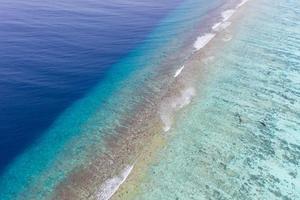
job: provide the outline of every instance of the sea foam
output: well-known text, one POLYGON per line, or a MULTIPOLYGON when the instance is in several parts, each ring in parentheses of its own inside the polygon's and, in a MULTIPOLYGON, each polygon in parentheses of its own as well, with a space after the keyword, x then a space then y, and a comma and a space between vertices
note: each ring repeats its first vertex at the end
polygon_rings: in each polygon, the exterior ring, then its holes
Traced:
POLYGON ((197 50, 199 50, 204 47, 209 43, 209 41, 215 37, 215 34, 213 33, 206 33, 205 35, 198 37, 194 44, 194 48, 197 50))
POLYGON ((109 200, 117 190, 118 190, 122 183, 124 183, 124 182, 131 172, 134 166, 135 165, 128 165, 122 172, 120 176, 117 176, 107 180, 103 183, 97 196, 97 199, 100 200, 109 200))
POLYGON ((230 10, 223 11, 221 15, 222 15, 223 21, 224 22, 231 18, 232 16, 235 12, 235 10, 233 9, 228 9, 230 10))
POLYGON ((223 23, 219 22, 217 23, 212 26, 212 30, 217 31, 218 31, 219 27, 219 26, 223 23))
POLYGON ((232 23, 227 21, 223 23, 222 23, 220 27, 223 29, 224 29, 228 28, 231 24, 232 23))
POLYGON ((177 69, 174 75, 175 78, 181 73, 185 66, 183 65, 181 68, 177 69))
POLYGON ((190 103, 192 98, 195 94, 195 92, 194 88, 188 88, 182 91, 181 92, 181 96, 178 97, 173 100, 172 105, 171 103, 172 108, 176 109, 179 108, 179 109, 182 108, 190 103))
POLYGON ((173 113, 165 112, 161 112, 160 117, 162 122, 164 126, 163 127, 164 132, 168 132, 170 130, 172 123, 172 116, 171 114, 173 113))
POLYGON ((190 87, 181 91, 180 96, 177 96, 173 98, 168 99, 162 104, 160 113, 160 117, 162 122, 164 126, 163 129, 165 132, 169 131, 173 122, 173 117, 176 111, 177 111, 190 103, 193 96, 195 96, 195 89, 191 87, 190 87))
POLYGON ((237 9, 238 8, 242 6, 249 1, 247 0, 243 0, 237 5, 237 9))
POLYGON ((219 31, 223 30, 227 28, 231 25, 231 22, 225 21, 226 22, 221 23, 223 22, 219 22, 213 25, 212 28, 213 31, 219 31))

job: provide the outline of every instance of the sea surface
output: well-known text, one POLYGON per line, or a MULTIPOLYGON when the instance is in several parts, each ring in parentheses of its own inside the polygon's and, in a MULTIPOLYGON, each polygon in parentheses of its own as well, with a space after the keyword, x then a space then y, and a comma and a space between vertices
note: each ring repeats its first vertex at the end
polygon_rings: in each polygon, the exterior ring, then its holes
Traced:
POLYGON ((195 85, 195 92, 199 94, 194 97, 189 106, 178 114, 175 126, 169 130, 169 142, 158 154, 156 160, 148 170, 146 176, 138 188, 138 194, 134 199, 220 199, 224 200, 235 199, 251 200, 261 199, 296 200, 300 199, 300 1, 287 1, 251 0, 246 3, 237 17, 232 19, 237 26, 223 33, 222 40, 227 43, 220 52, 213 57, 209 63, 203 63, 198 66, 209 71, 206 80, 195 85))
POLYGON ((143 88, 143 82, 147 78, 145 68, 151 71, 162 58, 182 44, 178 41, 174 42, 175 37, 186 32, 187 28, 196 29, 195 23, 201 21, 203 16, 211 9, 221 5, 222 1, 217 0, 210 3, 203 1, 155 1, 145 0, 137 2, 128 0, 112 1, 25 1, 5 1, 1 1, 0 44, 1 48, 0 53, 1 74, 0 85, 0 175, 0 191, 1 199, 14 199, 20 194, 31 193, 35 199, 39 197, 33 192, 26 192, 29 186, 37 184, 42 188, 38 193, 43 197, 61 180, 73 169, 81 163, 88 157, 86 151, 94 144, 99 145, 100 152, 105 148, 101 144, 103 135, 110 134, 100 130, 118 124, 118 116, 128 113, 136 100, 134 93, 137 88, 143 88), (61 163, 62 169, 58 170, 55 166, 62 160, 69 160, 61 163), (80 142, 73 137, 82 137, 80 142), (78 143, 70 145, 75 139, 78 143), (172 48, 167 43, 174 43, 172 48))
POLYGON ((143 157, 142 147, 151 144, 151 137, 157 135, 163 138, 164 144, 151 153, 157 158, 143 169, 141 179, 131 199, 300 199, 300 140, 299 136, 300 128, 300 5, 298 0, 251 0, 247 1, 229 0, 167 0, 155 1, 113 0, 37 1, 3 0, 0 6, 0 200, 23 199, 99 199, 109 199, 122 185, 126 188, 143 157))
POLYGON ((0 77, 0 174, 11 161, 45 133, 60 114, 76 101, 84 96, 93 87, 102 80, 111 66, 127 54, 139 44, 143 42, 147 36, 164 17, 179 4, 181 0, 156 2, 151 0, 133 1, 128 0, 100 1, 83 1, 79 0, 71 1, 66 0, 54 1, 40 1, 30 0, 25 2, 18 0, 2 0, 0 7, 0 47, 0 77))

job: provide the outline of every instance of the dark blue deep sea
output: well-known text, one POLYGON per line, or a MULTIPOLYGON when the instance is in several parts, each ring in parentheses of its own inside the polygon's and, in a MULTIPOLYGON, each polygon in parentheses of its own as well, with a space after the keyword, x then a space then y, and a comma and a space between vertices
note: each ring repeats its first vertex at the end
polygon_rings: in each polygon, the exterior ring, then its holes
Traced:
POLYGON ((158 1, 148 0, 137 1, 131 0, 62 0, 55 1, 49 0, 40 1, 36 0, 2 0, 0 6, 0 147, 0 175, 10 162, 39 138, 62 112, 74 102, 84 96, 91 88, 102 80, 111 66, 123 57, 131 50, 142 42, 159 21, 178 5, 181 0, 162 0, 158 1))

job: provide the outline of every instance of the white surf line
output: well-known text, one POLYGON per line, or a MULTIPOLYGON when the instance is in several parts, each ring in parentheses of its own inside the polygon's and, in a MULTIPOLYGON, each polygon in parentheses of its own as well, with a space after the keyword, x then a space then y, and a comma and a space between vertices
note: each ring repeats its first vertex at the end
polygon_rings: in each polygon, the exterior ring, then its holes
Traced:
POLYGON ((223 11, 221 15, 222 15, 223 21, 224 22, 231 18, 234 13, 237 12, 233 9, 231 9, 223 11))
POLYGON ((212 30, 217 31, 219 30, 219 26, 223 23, 219 22, 217 23, 216 23, 212 26, 212 30))
POLYGON ((237 6, 236 8, 240 8, 242 6, 249 1, 247 0, 242 0, 237 6))
MULTIPOLYGON (((224 11, 221 13, 222 19, 222 21, 220 22, 215 23, 212 27, 212 30, 215 32, 228 28, 231 24, 232 23, 227 21, 233 16, 236 11, 235 9, 229 9, 224 11)), ((208 44, 209 41, 214 37, 215 37, 215 33, 206 33, 206 34, 202 36, 197 38, 196 42, 194 44, 194 48, 195 46, 196 50, 199 50, 208 44)), ((238 8, 245 4, 248 0, 243 0, 235 7, 238 8)))
POLYGON ((216 32, 223 30, 227 28, 231 25, 231 22, 227 21, 226 21, 222 23, 220 22, 217 23, 212 26, 212 30, 216 32))
POLYGON ((210 41, 210 40, 214 38, 216 34, 212 33, 206 33, 205 35, 198 37, 194 44, 194 47, 197 51, 206 46, 210 41))
POLYGON ((174 75, 174 79, 175 78, 181 73, 185 66, 183 65, 181 68, 177 69, 174 75))
POLYGON ((122 172, 120 176, 117 176, 107 180, 101 185, 100 190, 100 191, 97 196, 97 200, 109 200, 119 188, 125 181, 131 172, 134 166, 135 165, 128 165, 122 172))
MULTIPOLYGON (((224 30, 225 29, 232 24, 230 23, 232 22, 227 22, 234 14, 237 11, 234 9, 230 9, 223 11, 221 14, 222 18, 223 18, 221 22, 219 22, 215 23, 212 27, 212 30, 217 32, 218 31, 224 30)), ((242 0, 236 7, 236 9, 240 8, 242 6, 250 0, 242 0)))

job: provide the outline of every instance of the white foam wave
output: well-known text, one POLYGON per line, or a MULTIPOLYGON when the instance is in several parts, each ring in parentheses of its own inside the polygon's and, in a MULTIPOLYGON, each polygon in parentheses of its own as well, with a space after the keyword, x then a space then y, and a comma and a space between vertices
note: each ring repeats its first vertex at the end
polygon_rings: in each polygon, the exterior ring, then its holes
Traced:
POLYGON ((205 35, 198 37, 194 44, 194 48, 197 50, 199 50, 204 47, 209 43, 209 41, 215 37, 215 34, 211 33, 206 33, 205 35))
POLYGON ((231 22, 226 21, 222 23, 220 22, 219 22, 213 25, 212 30, 215 31, 219 31, 223 30, 227 28, 231 25, 231 22))
POLYGON ((163 128, 164 132, 168 132, 170 130, 172 123, 172 118, 171 113, 165 112, 167 113, 162 112, 160 115, 161 121, 162 121, 164 125, 163 128))
POLYGON ((217 23, 212 26, 212 30, 217 31, 219 30, 219 26, 223 23, 219 22, 217 23))
POLYGON ((177 69, 174 75, 175 78, 181 73, 185 66, 183 65, 181 68, 177 69))
POLYGON ((165 102, 163 103, 161 107, 160 116, 161 120, 164 125, 163 130, 166 132, 168 132, 172 126, 174 113, 178 110, 182 108, 190 103, 193 96, 195 96, 195 92, 194 88, 190 87, 183 90, 182 89, 180 96, 173 98, 169 99, 165 102))
POLYGON ((120 176, 117 176, 107 180, 103 183, 97 196, 97 199, 100 200, 109 200, 113 195, 119 188, 124 182, 127 178, 131 172, 134 166, 135 165, 128 165, 122 172, 120 176))
POLYGON ((223 21, 224 22, 231 18, 232 16, 235 12, 235 10, 233 9, 228 9, 230 10, 223 11, 221 15, 222 15, 223 21))
POLYGON ((237 8, 239 8, 244 5, 244 4, 248 2, 248 0, 242 0, 237 6, 237 8))
POLYGON ((181 96, 178 97, 174 99, 174 100, 171 105, 173 109, 174 108, 175 109, 180 108, 178 109, 182 108, 190 103, 192 98, 195 94, 195 92, 194 88, 188 88, 182 91, 181 92, 181 96))

